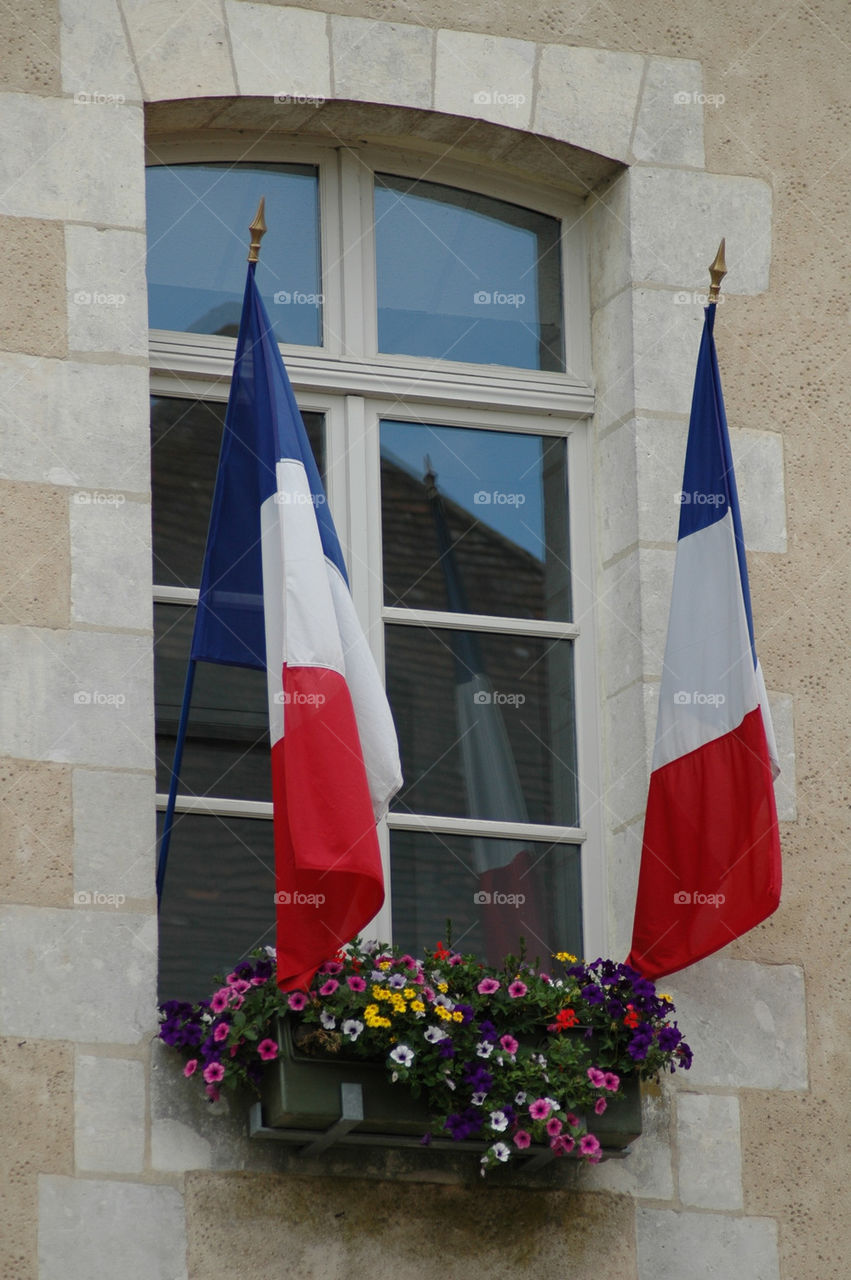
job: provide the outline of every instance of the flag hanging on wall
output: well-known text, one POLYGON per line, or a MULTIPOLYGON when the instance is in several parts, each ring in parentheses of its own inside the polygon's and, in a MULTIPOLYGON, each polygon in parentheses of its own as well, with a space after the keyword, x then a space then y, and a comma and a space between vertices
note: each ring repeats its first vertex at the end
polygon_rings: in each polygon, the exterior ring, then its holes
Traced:
POLYGON ((342 552, 298 407, 250 263, 201 581, 191 660, 247 666, 267 672, 275 843, 278 980, 284 991, 307 985, 320 964, 368 924, 383 903, 384 885, 376 826, 401 782, 397 737, 381 680, 355 613, 342 552))
POLYGON ((716 306, 707 306, 694 386, 682 491, 677 551, 654 751, 646 814, 632 945, 628 963, 652 980, 677 971, 711 954, 757 925, 775 910, 780 900, 782 866, 772 778, 780 771, 762 672, 756 657, 744 543, 713 333, 716 306))

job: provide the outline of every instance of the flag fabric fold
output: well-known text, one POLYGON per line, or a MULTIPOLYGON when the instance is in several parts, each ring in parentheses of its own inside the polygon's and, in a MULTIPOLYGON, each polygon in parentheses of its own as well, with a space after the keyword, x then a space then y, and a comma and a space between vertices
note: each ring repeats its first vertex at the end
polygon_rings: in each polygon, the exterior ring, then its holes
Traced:
POLYGON ((678 542, 651 777, 648 796, 632 944, 628 962, 652 980, 677 971, 718 950, 768 917, 779 904, 782 866, 772 779, 780 772, 762 672, 756 657, 744 542, 713 332, 716 304, 707 306, 695 380, 682 489, 678 542))
POLYGON ((205 555, 190 659, 265 669, 268 689, 275 843, 278 980, 284 991, 307 985, 320 964, 364 928, 383 903, 384 885, 376 826, 401 782, 397 737, 381 680, 354 609, 341 548, 298 407, 250 263, 205 555))

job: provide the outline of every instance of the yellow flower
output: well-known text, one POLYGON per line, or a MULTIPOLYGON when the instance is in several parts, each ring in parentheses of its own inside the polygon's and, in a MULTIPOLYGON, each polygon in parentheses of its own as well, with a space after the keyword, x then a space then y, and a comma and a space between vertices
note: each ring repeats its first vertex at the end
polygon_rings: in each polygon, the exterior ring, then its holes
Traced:
POLYGON ((458 1010, 454 1010, 451 1016, 453 1021, 459 1022, 463 1021, 464 1016, 462 1011, 458 1010))
POLYGON ((392 1026, 390 1019, 384 1017, 375 1019, 374 1026, 388 1028, 392 1026))
POLYGON ((391 966, 390 962, 385 960, 386 961, 379 962, 378 966, 377 966, 379 970, 384 971, 388 970, 391 966))
POLYGON ((657 992, 658 998, 667 1003, 673 1003, 671 995, 667 993, 657 992))
POLYGON ((403 997, 408 1000, 413 1000, 416 994, 415 990, 411 987, 405 987, 402 993, 403 997))
POLYGON ((411 1010, 417 1014, 421 1014, 425 1012, 425 1005, 423 1001, 419 1000, 414 1000, 411 1004, 411 1010))
POLYGON ((378 1004, 372 1004, 367 1006, 364 1012, 364 1015, 366 1019, 376 1016, 378 1013, 378 1004))
POLYGON ((444 1006, 437 1005, 433 1008, 437 1017, 443 1020, 451 1020, 452 1015, 444 1006))
POLYGON ((573 963, 577 963, 577 957, 569 952, 563 951, 555 953, 555 958, 562 962, 573 963))
POLYGON ((438 983, 437 985, 440 992, 444 994, 448 991, 448 984, 444 982, 445 983, 438 983))

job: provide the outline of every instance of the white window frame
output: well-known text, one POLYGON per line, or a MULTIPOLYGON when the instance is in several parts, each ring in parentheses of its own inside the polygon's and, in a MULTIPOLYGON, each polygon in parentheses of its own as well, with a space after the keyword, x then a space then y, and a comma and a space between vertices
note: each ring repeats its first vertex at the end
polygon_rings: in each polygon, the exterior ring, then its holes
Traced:
MULTIPOLYGON (((149 147, 149 163, 250 162, 315 164, 319 169, 325 346, 280 345, 301 408, 325 414, 328 493, 349 570, 354 603, 381 670, 384 658, 384 623, 394 622, 573 640, 577 751, 581 828, 391 813, 379 830, 388 899, 370 931, 385 939, 391 936, 389 829, 419 829, 438 834, 511 836, 580 846, 584 946, 586 955, 606 954, 607 922, 602 813, 599 708, 592 530, 593 485, 589 433, 594 397, 590 376, 590 329, 583 205, 574 198, 482 169, 399 150, 266 140, 246 148, 245 139, 173 136, 149 147), (382 589, 379 418, 558 436, 567 440, 573 622, 567 623, 401 609, 384 605, 382 589), (370 233, 375 171, 432 181, 479 192, 561 218, 565 374, 378 353, 374 242, 370 233)), ((151 330, 151 394, 226 402, 235 351, 234 338, 151 330)), ((176 811, 270 819, 272 804, 245 800, 181 798, 176 811)), ((154 602, 195 604, 198 590, 158 586, 154 602)))

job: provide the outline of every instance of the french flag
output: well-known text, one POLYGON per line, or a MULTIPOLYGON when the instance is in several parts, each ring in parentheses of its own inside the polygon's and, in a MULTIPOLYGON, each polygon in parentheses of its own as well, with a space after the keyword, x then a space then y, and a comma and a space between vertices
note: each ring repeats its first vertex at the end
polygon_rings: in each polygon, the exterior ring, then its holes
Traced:
POLYGON ((357 934, 375 916, 385 896, 376 826, 402 782, 396 733, 382 683, 354 609, 341 548, 307 436, 266 310, 254 281, 255 263, 249 267, 207 542, 191 658, 267 671, 275 842, 278 981, 284 991, 307 985, 321 963, 357 934))
POLYGON ((679 533, 631 950, 627 962, 651 980, 673 973, 711 954, 766 919, 780 903, 781 858, 773 784, 779 765, 762 671, 756 657, 744 543, 713 332, 716 306, 707 306, 694 386, 681 500, 679 533))

